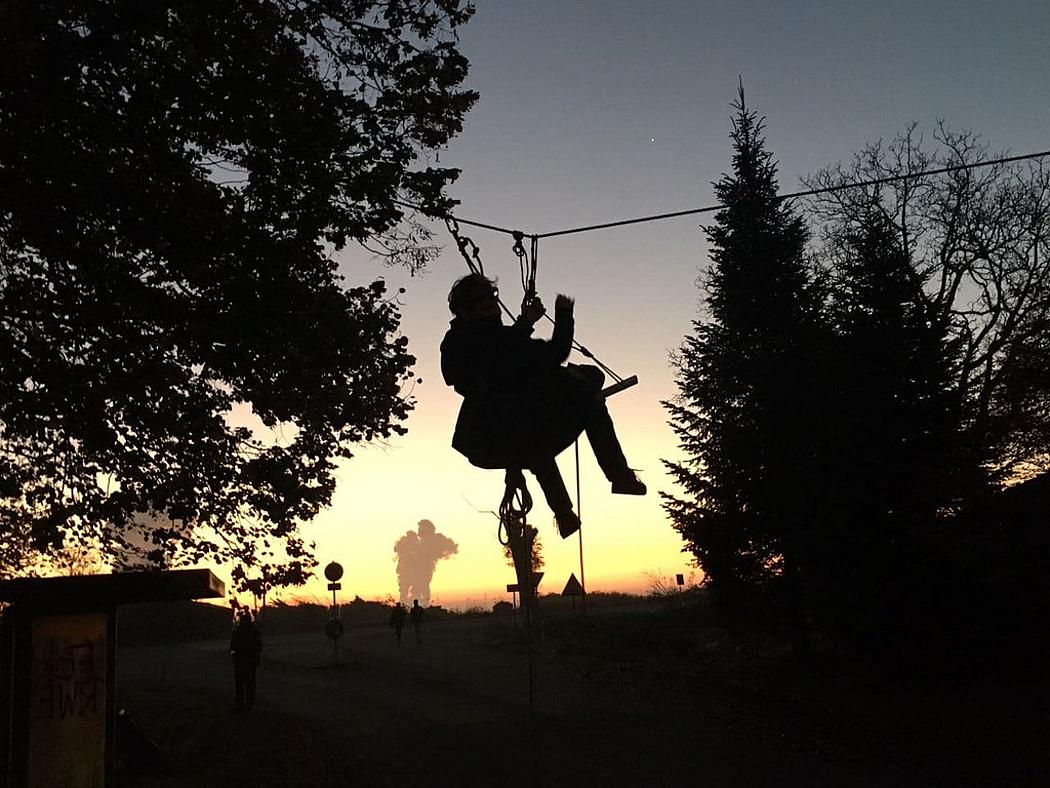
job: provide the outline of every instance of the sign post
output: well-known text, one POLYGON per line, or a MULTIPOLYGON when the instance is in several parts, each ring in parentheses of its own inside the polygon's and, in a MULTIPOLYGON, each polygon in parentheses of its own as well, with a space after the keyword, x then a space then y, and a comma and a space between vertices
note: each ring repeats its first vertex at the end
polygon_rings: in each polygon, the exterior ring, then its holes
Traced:
MULTIPOLYGON (((517 594, 522 594, 522 607, 526 604, 524 595, 526 592, 519 583, 506 584, 506 590, 514 595, 515 602, 517 594)), ((535 571, 531 573, 531 588, 528 590, 535 595, 539 585, 544 575, 543 571, 535 571)))
POLYGON ((339 618, 339 611, 336 593, 342 587, 339 581, 343 575, 343 568, 338 562, 331 562, 324 568, 324 575, 330 581, 327 587, 332 591, 332 605, 330 609, 330 618, 325 627, 325 634, 333 643, 335 664, 338 664, 339 658, 338 642, 344 633, 344 628, 339 618))

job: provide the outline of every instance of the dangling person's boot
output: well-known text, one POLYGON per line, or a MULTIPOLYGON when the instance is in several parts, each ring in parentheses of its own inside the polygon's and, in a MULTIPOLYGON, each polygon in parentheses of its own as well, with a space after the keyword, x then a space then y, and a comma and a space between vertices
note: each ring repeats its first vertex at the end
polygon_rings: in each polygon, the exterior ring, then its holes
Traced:
POLYGON ((633 495, 641 496, 647 494, 647 488, 645 484, 639 480, 633 470, 629 469, 625 469, 621 474, 617 474, 611 483, 611 490, 612 494, 633 495))
POLYGON ((570 509, 560 512, 555 512, 555 519, 559 533, 562 538, 567 538, 578 531, 580 527, 580 519, 572 509, 570 509))

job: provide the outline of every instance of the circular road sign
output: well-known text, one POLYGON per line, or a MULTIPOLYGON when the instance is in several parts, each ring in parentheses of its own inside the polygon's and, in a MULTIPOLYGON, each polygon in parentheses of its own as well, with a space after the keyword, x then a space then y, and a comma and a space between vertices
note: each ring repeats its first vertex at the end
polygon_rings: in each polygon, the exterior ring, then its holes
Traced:
POLYGON ((329 581, 334 583, 342 577, 343 573, 343 568, 338 562, 330 562, 324 569, 324 575, 329 581))
POLYGON ((324 631, 328 639, 337 640, 344 634, 344 627, 341 621, 332 619, 325 623, 324 631))

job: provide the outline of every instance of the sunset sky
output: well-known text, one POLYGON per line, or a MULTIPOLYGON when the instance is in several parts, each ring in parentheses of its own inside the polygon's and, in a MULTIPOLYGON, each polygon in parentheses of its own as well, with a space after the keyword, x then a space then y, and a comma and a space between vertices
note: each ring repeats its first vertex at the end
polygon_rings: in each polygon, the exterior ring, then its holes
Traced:
MULTIPOLYGON (((1050 13, 1044 0, 885 2, 795 0, 790 3, 608 0, 585 2, 480 0, 478 13, 461 34, 461 49, 471 61, 470 85, 481 99, 440 163, 464 171, 452 191, 463 217, 537 233, 712 204, 711 182, 730 166, 730 105, 741 77, 749 105, 767 117, 767 143, 779 161, 782 190, 798 189, 799 178, 917 120, 929 136, 937 119, 982 133, 995 152, 1025 153, 1050 148, 1050 13)), ((695 281, 707 262, 706 240, 694 217, 540 241, 538 288, 549 308, 560 291, 577 297, 577 337, 620 375, 638 374, 641 384, 611 399, 611 408, 627 456, 651 490, 645 499, 611 495, 585 440, 581 441, 582 509, 587 590, 646 590, 649 574, 666 579, 693 569, 661 509, 658 491, 671 489, 660 460, 679 456, 660 401, 675 395, 667 357, 689 331, 701 296, 695 281)), ((333 506, 303 530, 317 545, 321 566, 333 559, 345 565, 344 597, 380 598, 397 593, 393 544, 424 517, 459 544, 459 553, 439 566, 432 587, 435 604, 487 606, 503 598, 513 574, 501 555, 494 515, 503 491, 502 473, 474 468, 448 446, 460 399, 441 382, 437 348, 449 320, 445 298, 451 281, 467 271, 442 226, 434 224, 436 239, 446 250, 423 277, 383 268, 358 249, 341 253, 342 270, 353 284, 383 275, 393 290, 403 286, 403 326, 421 378, 406 436, 385 446, 363 446, 342 468, 333 506)), ((561 540, 534 481, 537 504, 532 517, 542 537, 547 571, 540 591, 561 591, 571 571, 579 574, 578 541, 561 540)), ((481 248, 487 274, 499 277, 503 297, 510 305, 520 300, 517 265, 506 236, 464 227, 481 248)), ((296 593, 311 599, 327 596, 319 571, 317 581, 296 593)), ((571 448, 559 460, 571 491, 575 473, 571 448)))

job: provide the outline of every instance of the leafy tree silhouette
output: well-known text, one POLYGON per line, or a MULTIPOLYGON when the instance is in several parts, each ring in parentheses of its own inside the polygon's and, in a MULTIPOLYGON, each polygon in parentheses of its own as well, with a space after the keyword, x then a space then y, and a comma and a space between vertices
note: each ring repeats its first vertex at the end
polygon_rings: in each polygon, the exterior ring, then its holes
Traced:
POLYGON ((468 63, 455 47, 455 32, 473 10, 457 0, 416 0, 305 2, 226 0, 164 4, 115 2, 41 4, 18 0, 4 4, 0 48, 0 384, 0 537, 7 567, 27 548, 48 550, 70 541, 92 542, 115 556, 144 541, 146 558, 157 567, 204 560, 241 565, 284 561, 269 577, 298 579, 314 565, 297 527, 331 500, 336 459, 350 457, 354 443, 399 433, 412 401, 403 392, 413 360, 399 331, 399 311, 381 283, 346 286, 331 254, 353 240, 410 266, 426 262, 425 235, 396 202, 406 199, 430 209, 449 207, 442 190, 458 173, 419 161, 457 132, 476 95, 460 88, 468 63), (230 423, 229 413, 240 403, 284 441, 230 423))
MULTIPOLYGON (((1046 366, 1050 310, 1050 169, 1040 160, 1026 164, 1001 164, 919 178, 907 178, 861 188, 841 188, 815 197, 810 206, 812 217, 820 223, 830 243, 824 248, 837 266, 843 239, 878 213, 907 260, 912 283, 911 300, 920 300, 930 326, 940 326, 959 350, 954 369, 955 408, 953 419, 961 437, 955 496, 963 506, 1003 482, 1050 469, 1050 367, 1046 366)), ((955 131, 942 122, 927 136, 914 123, 891 140, 867 144, 847 164, 827 167, 804 181, 809 188, 835 187, 880 178, 904 176, 935 168, 972 164, 992 157, 987 144, 971 131, 955 131)))
MULTIPOLYGON (((971 164, 989 158, 988 147, 970 132, 956 132, 941 123, 928 142, 913 124, 891 141, 868 144, 847 164, 825 168, 805 182, 815 189, 893 176, 891 181, 829 191, 814 197, 809 207, 823 240, 819 253, 831 277, 830 312, 836 336, 834 376, 839 382, 826 414, 837 438, 829 446, 829 518, 812 554, 811 597, 832 633, 886 659, 911 658, 906 651, 953 655, 975 621, 999 621, 996 627, 1030 648, 1017 599, 1026 598, 1046 546, 1025 527, 1005 528, 995 514, 1008 500, 996 488, 1047 468, 1050 461, 1050 369, 1048 356, 1050 173, 1039 161, 1030 165, 999 164, 923 177, 901 178, 924 170, 971 164), (997 592, 973 596, 969 589, 991 587, 997 592)), ((1034 604, 1025 615, 1038 619, 1034 604)))
MULTIPOLYGON (((529 526, 532 530, 532 544, 531 571, 536 572, 541 571, 545 565, 545 560, 543 554, 543 547, 539 532, 535 527, 529 526)), ((503 555, 508 566, 516 569, 510 544, 502 546, 503 555)))

